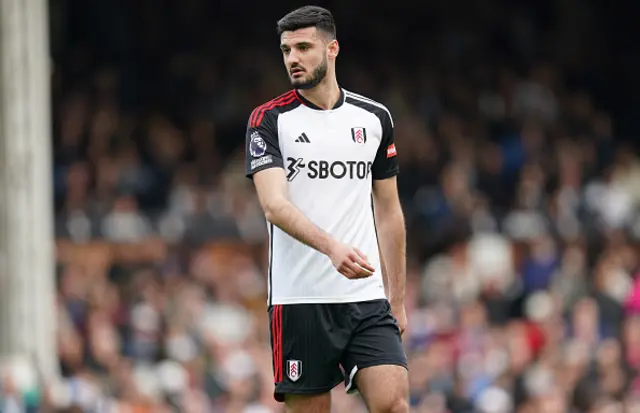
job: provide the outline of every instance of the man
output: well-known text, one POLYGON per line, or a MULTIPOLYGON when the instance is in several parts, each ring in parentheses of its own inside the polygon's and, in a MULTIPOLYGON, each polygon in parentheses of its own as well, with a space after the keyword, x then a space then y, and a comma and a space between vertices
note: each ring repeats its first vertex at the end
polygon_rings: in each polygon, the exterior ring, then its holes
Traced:
POLYGON ((250 117, 246 137, 246 174, 252 178, 269 225, 270 248, 268 289, 276 400, 285 402, 287 412, 322 413, 330 411, 330 390, 344 380, 348 392, 360 392, 370 412, 408 412, 408 372, 401 337, 407 323, 404 307, 405 271, 405 238, 404 221, 397 193, 396 177, 398 172, 391 114, 383 105, 342 89, 336 80, 335 63, 339 50, 333 18, 330 12, 320 7, 306 6, 285 15, 277 25, 285 65, 294 89, 254 110, 250 117))

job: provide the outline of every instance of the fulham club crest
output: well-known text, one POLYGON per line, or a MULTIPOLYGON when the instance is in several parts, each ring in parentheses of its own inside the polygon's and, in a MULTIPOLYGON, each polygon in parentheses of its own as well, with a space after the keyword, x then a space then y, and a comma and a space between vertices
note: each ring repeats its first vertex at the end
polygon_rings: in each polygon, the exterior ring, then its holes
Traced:
POLYGON ((287 376, 292 382, 296 382, 301 376, 302 371, 301 370, 302 365, 300 360, 288 360, 287 363, 287 376))
POLYGON ((366 143, 367 136, 366 135, 366 129, 363 127, 353 127, 355 128, 351 128, 351 130, 352 140, 357 144, 362 145, 366 143))

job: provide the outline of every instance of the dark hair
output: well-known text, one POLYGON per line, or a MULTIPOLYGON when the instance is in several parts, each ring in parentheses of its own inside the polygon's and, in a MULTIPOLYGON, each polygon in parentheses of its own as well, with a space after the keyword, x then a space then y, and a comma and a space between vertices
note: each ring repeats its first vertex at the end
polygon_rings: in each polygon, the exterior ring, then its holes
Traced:
POLYGON ((293 31, 309 27, 314 27, 330 35, 334 40, 336 37, 336 29, 333 17, 330 11, 318 6, 303 6, 289 13, 280 19, 277 23, 277 33, 279 37, 285 31, 293 31))

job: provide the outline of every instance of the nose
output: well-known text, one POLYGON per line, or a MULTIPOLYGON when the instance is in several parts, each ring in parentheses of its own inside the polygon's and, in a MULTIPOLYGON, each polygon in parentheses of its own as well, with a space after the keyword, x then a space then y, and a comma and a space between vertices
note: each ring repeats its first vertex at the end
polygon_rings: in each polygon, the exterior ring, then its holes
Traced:
POLYGON ((287 63, 291 66, 296 63, 299 63, 299 57, 297 53, 293 50, 291 50, 287 56, 287 63))

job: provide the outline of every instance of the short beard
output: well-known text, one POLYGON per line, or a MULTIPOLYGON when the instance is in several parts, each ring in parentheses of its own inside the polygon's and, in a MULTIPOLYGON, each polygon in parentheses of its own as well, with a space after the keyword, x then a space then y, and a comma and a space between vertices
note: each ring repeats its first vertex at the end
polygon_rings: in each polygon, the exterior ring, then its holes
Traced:
POLYGON ((314 70, 310 79, 306 80, 292 80, 291 83, 293 87, 304 90, 313 88, 317 86, 326 76, 328 69, 328 60, 325 55, 325 57, 323 60, 314 70))

